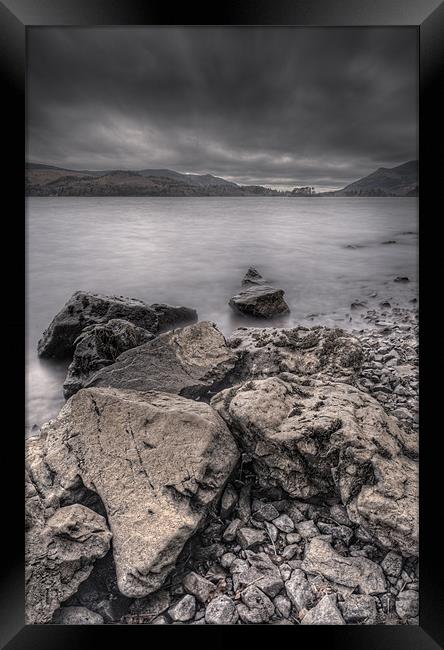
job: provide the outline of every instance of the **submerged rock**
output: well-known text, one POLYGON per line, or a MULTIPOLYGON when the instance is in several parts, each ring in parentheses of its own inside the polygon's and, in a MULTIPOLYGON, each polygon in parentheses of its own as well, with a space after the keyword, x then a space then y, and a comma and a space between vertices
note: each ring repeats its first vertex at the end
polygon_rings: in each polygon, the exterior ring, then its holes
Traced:
POLYGON ((148 343, 123 353, 116 359, 115 363, 104 368, 97 372, 86 385, 87 387, 96 386, 140 390, 138 391, 159 390, 194 398, 206 395, 224 382, 235 365, 236 357, 227 346, 224 336, 212 322, 202 322, 163 334, 148 343))
POLYGON ((81 477, 86 487, 98 493, 106 509, 113 538, 113 550, 118 586, 121 593, 130 597, 142 597, 158 589, 172 569, 185 543, 203 522, 209 507, 219 496, 238 459, 237 447, 224 422, 209 405, 166 393, 94 388, 80 390, 65 405, 57 418, 41 428, 45 449, 44 462, 50 473, 66 490, 81 477))
POLYGON ((312 381, 310 386, 301 385, 293 375, 283 373, 278 377, 249 381, 218 393, 211 402, 228 424, 242 447, 252 458, 255 471, 263 486, 277 485, 294 498, 339 495, 351 521, 365 527, 383 546, 401 551, 405 555, 417 554, 418 548, 418 489, 417 440, 414 435, 406 435, 397 424, 371 396, 345 383, 312 381))
POLYGON ((119 355, 128 350, 149 342, 155 336, 147 330, 136 326, 129 322, 121 319, 113 319, 105 323, 86 327, 74 343, 75 348, 73 360, 68 369, 67 376, 63 385, 64 395, 66 399, 82 388, 86 384, 93 374, 102 368, 113 363, 119 355))
POLYGON ((266 284, 266 282, 262 275, 253 267, 249 267, 249 268, 242 281, 242 286, 255 285, 261 285, 266 284))
POLYGON ((75 341, 85 327, 105 323, 113 319, 122 319, 153 333, 158 331, 158 316, 153 309, 140 300, 118 296, 109 296, 81 291, 77 291, 54 318, 43 334, 38 344, 38 356, 62 358, 70 356, 73 351, 75 341))
POLYGON ((253 285, 243 289, 237 294, 230 299, 229 304, 234 310, 246 316, 261 318, 271 318, 275 316, 286 314, 290 311, 288 305, 284 299, 284 291, 281 289, 276 289, 270 286, 262 285, 253 285))

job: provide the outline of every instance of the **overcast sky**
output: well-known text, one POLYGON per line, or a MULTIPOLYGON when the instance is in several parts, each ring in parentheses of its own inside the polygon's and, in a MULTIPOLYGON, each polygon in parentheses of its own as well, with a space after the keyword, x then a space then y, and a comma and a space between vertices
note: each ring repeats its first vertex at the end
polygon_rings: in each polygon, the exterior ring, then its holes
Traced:
POLYGON ((417 44, 415 28, 177 28, 29 28, 28 42, 28 160, 78 169, 123 169, 168 168, 183 172, 210 173, 244 184, 260 184, 280 188, 310 184, 319 189, 339 188, 381 166, 392 166, 417 158, 417 44))

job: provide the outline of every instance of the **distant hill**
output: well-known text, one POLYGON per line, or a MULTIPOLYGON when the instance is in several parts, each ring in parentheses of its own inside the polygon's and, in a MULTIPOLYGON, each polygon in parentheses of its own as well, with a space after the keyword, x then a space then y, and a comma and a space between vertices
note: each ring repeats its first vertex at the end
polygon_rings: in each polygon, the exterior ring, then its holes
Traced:
POLYGON ((212 175, 185 174, 166 169, 145 169, 136 171, 114 170, 91 171, 87 170, 74 170, 36 163, 26 163, 26 192, 28 196, 219 196, 265 196, 280 195, 278 191, 258 186, 243 186, 212 175))
POLYGON ((369 175, 348 185, 341 190, 317 193, 312 186, 296 188, 291 191, 278 191, 258 185, 247 186, 238 184, 210 174, 186 174, 167 169, 144 169, 135 171, 121 170, 75 170, 37 163, 26 163, 26 195, 31 196, 168 196, 172 197, 189 196, 281 196, 303 197, 348 196, 352 197, 397 196, 418 196, 418 161, 411 161, 393 168, 380 168, 369 175))
POLYGON ((324 196, 418 196, 418 161, 414 160, 392 168, 381 167, 367 176, 348 185, 342 189, 334 192, 323 193, 324 196))

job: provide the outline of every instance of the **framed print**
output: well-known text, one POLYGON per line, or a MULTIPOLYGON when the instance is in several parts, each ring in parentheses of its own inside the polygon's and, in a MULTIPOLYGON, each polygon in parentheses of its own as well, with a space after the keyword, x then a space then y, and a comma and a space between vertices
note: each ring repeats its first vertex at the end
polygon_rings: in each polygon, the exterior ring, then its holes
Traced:
POLYGON ((5 125, 13 136, 6 152, 8 194, 15 212, 7 239, 26 253, 8 260, 5 277, 18 285, 7 292, 5 366, 17 406, 4 408, 11 421, 4 433, 9 476, 4 497, 7 551, 2 589, 2 648, 76 648, 93 639, 133 628, 163 638, 192 633, 192 641, 223 646, 259 626, 267 644, 292 634, 349 648, 439 648, 444 644, 437 505, 440 459, 433 420, 439 398, 428 369, 437 356, 436 322, 429 318, 419 286, 440 254, 423 247, 439 212, 433 204, 441 185, 440 166, 432 159, 442 114, 438 80, 443 58, 443 6, 438 2, 326 2, 224 3, 215 17, 191 7, 170 10, 159 3, 33 2, 7 0, 0 6, 5 125), (13 433, 21 406, 25 410, 25 436, 13 433), (17 361, 17 340, 23 333, 25 374, 17 361))

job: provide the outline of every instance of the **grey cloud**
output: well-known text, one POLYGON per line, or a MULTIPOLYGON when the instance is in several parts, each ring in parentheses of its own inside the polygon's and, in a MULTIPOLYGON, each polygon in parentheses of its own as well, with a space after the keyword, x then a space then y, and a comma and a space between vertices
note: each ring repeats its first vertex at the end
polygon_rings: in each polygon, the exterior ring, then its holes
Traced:
POLYGON ((416 29, 410 28, 30 28, 28 42, 28 159, 74 168, 131 169, 168 167, 181 171, 218 174, 238 182, 285 186, 308 183, 321 187, 340 187, 382 165, 391 166, 416 157, 417 57, 416 29))

